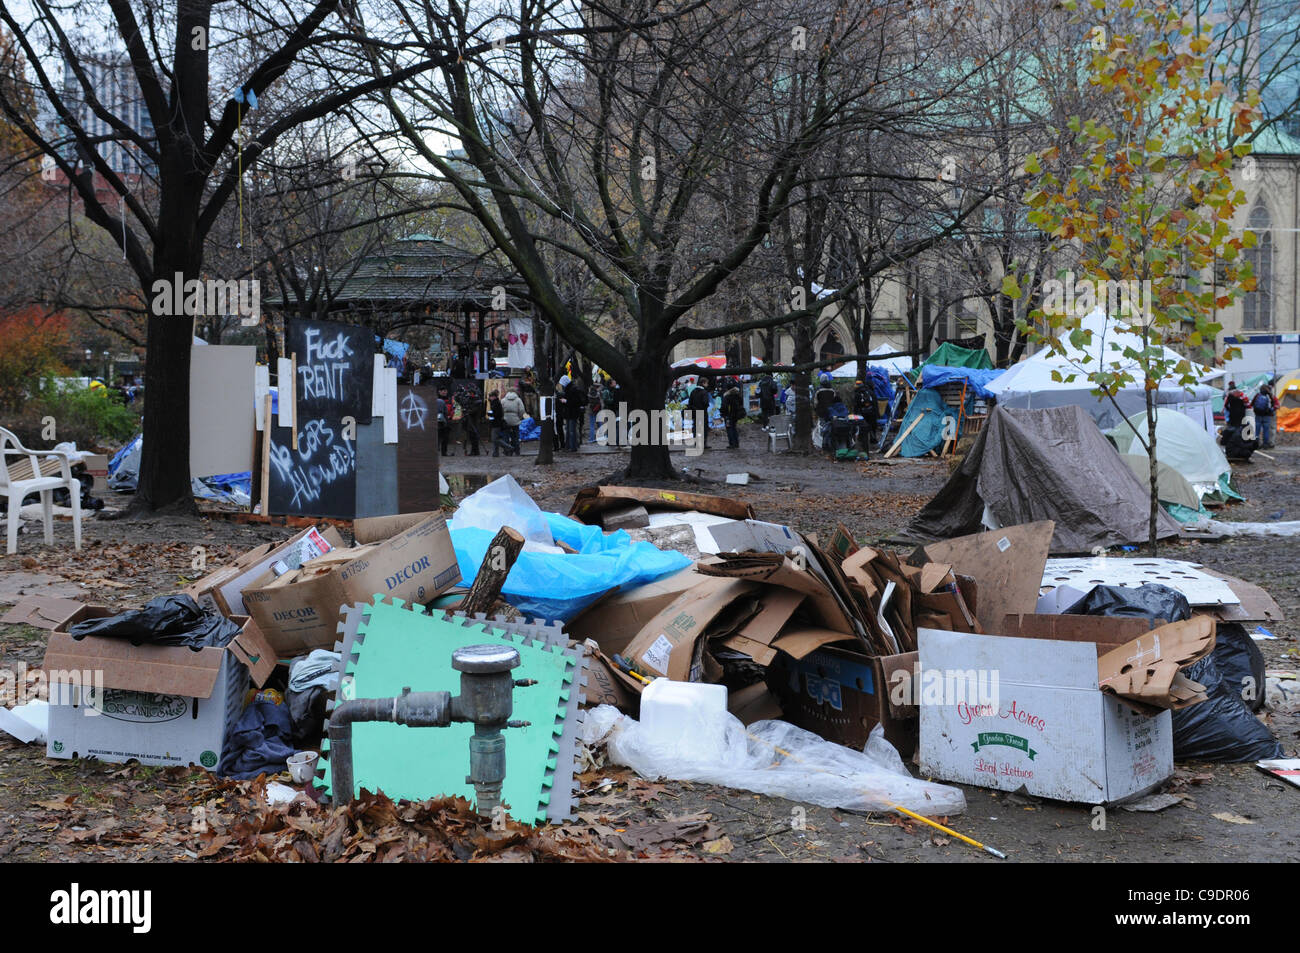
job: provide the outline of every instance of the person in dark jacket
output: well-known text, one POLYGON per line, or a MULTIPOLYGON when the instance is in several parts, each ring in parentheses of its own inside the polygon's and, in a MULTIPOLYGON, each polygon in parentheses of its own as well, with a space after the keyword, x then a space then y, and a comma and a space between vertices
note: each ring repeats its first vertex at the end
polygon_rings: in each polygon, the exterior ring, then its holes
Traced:
POLYGON ((586 412, 587 390, 583 383, 580 379, 574 378, 567 385, 564 392, 565 408, 565 424, 566 446, 570 452, 578 452, 581 439, 582 422, 586 412))
POLYGON ((1235 381, 1230 380, 1224 402, 1226 424, 1231 427, 1241 427, 1248 406, 1243 392, 1238 389, 1235 381))
POLYGON ((777 415, 777 404, 776 397, 778 388, 771 374, 765 374, 760 380, 758 387, 758 392, 760 408, 760 422, 765 428, 768 424, 770 417, 777 415))
POLYGON ((739 386, 733 385, 724 394, 721 404, 721 414, 725 421, 729 449, 739 449, 738 422, 746 415, 739 386))
POLYGON ((709 421, 709 413, 710 398, 708 390, 697 383, 690 393, 688 400, 688 408, 691 412, 692 419, 702 441, 701 448, 708 449, 707 440, 709 421))
POLYGON ((504 420, 504 410, 499 393, 493 392, 489 400, 488 405, 489 424, 493 448, 492 457, 498 457, 503 447, 509 456, 512 446, 504 420))
POLYGON ((1265 384, 1260 387, 1251 405, 1256 417, 1258 434, 1263 449, 1270 449, 1274 447, 1274 436, 1277 407, 1279 403, 1274 396, 1271 385, 1265 384))
POLYGON ((450 423, 451 409, 448 391, 444 386, 437 391, 436 407, 440 455, 444 457, 449 456, 448 448, 450 433, 450 423))

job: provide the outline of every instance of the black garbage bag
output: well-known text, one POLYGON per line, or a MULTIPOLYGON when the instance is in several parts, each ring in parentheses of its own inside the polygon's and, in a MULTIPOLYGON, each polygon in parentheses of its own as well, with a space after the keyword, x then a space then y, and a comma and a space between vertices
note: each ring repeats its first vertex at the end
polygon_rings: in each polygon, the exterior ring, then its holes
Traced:
POLYGON ((1226 457, 1231 460, 1248 461, 1255 450, 1259 449, 1260 443, 1258 436, 1249 441, 1243 439, 1241 426, 1225 426, 1222 430, 1219 442, 1222 446, 1226 457))
POLYGON ((1265 661, 1261 651, 1244 627, 1239 624, 1220 621, 1217 626, 1215 647, 1212 654, 1220 674, 1227 685, 1236 687, 1243 700, 1252 711, 1257 712, 1264 706, 1265 686, 1265 661))
POLYGON ((1223 762, 1245 762, 1284 757, 1283 748, 1265 724, 1258 720, 1242 699, 1240 687, 1223 677, 1212 654, 1183 670, 1187 677, 1205 686, 1209 700, 1173 712, 1174 755, 1177 760, 1201 760, 1223 762))
POLYGON ((1080 600, 1066 610, 1066 614, 1112 616, 1145 618, 1158 624, 1185 620, 1191 617, 1190 603, 1181 592, 1160 584, 1151 583, 1135 587, 1098 585, 1080 600))
MULTIPOLYGON (((82 478, 74 477, 80 488, 79 496, 82 510, 98 510, 104 507, 103 500, 93 496, 90 489, 92 481, 82 478)), ((59 487, 52 491, 52 503, 57 506, 71 507, 71 500, 69 490, 65 487, 59 487)), ((40 504, 40 492, 28 493, 21 505, 40 504)), ((0 509, 7 507, 7 498, 0 502, 0 509)))
MULTIPOLYGON (((1246 762, 1283 756, 1281 747, 1267 727, 1257 719, 1242 697, 1242 656, 1248 657, 1253 644, 1244 649, 1230 631, 1226 639, 1227 646, 1221 653, 1217 637, 1215 650, 1208 656, 1183 670, 1185 676, 1205 687, 1208 700, 1172 712, 1173 753, 1176 760, 1199 760, 1229 762, 1246 762), (1230 677, 1225 677, 1217 664, 1221 657, 1229 667, 1230 677)), ((1151 620, 1180 621, 1191 617, 1190 604, 1180 592, 1159 584, 1145 584, 1134 588, 1099 586, 1066 611, 1070 614, 1141 617, 1151 620)), ((1262 694, 1263 668, 1261 655, 1256 689, 1256 694, 1262 694)))
POLYGON ((90 636, 128 639, 135 645, 185 646, 197 651, 205 647, 224 647, 242 630, 239 625, 217 614, 205 611, 188 595, 170 595, 157 597, 138 609, 99 619, 89 620, 72 625, 68 631, 75 641, 90 636))

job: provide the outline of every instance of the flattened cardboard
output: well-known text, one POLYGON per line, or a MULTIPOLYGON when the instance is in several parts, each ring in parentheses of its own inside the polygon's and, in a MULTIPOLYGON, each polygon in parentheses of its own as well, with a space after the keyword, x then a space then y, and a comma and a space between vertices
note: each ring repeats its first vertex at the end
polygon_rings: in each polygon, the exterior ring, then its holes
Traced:
POLYGON ((664 608, 681 594, 699 584, 703 578, 692 566, 656 581, 622 592, 612 590, 580 613, 565 625, 572 638, 594 640, 607 655, 622 654, 633 638, 664 608))
POLYGON ((1241 600, 1240 605, 1224 605, 1210 608, 1215 609, 1214 614, 1223 621, 1244 622, 1279 622, 1285 620, 1285 613, 1276 601, 1262 588, 1256 585, 1202 566, 1201 571, 1208 575, 1223 579, 1235 595, 1241 600))
POLYGON ((982 630, 995 631, 1007 614, 1035 613, 1043 573, 1055 528, 1054 521, 1041 521, 927 544, 914 551, 907 562, 920 567, 926 562, 951 564, 955 571, 973 578, 979 595, 978 606, 973 608, 982 630))
POLYGON ((823 646, 841 642, 857 643, 855 638, 833 630, 811 627, 793 626, 787 630, 773 643, 772 647, 796 659, 801 659, 823 646))
MULTIPOLYGON (((757 592, 758 586, 746 580, 723 577, 710 577, 702 580, 700 584, 683 593, 652 619, 629 644, 625 653, 636 665, 678 681, 698 680, 703 671, 695 670, 696 644, 716 617, 738 598, 757 592)), ((622 680, 639 693, 643 684, 619 672, 622 680)))
POLYGON ((1013 637, 1072 642, 1087 642, 1096 644, 1099 656, 1113 648, 1127 643, 1150 631, 1153 626, 1149 621, 1141 618, 1040 614, 1006 615, 1000 626, 986 634, 1013 637))
POLYGON ((748 553, 723 557, 719 563, 699 566, 699 571, 702 575, 740 579, 782 587, 801 593, 808 597, 807 607, 815 612, 822 625, 850 634, 855 634, 855 627, 830 590, 816 575, 797 566, 786 557, 772 553, 748 553))
POLYGON ((0 622, 15 624, 24 624, 43 629, 57 631, 66 631, 69 626, 85 620, 110 616, 119 611, 105 606, 88 604, 65 598, 34 595, 26 597, 0 618, 0 622))
POLYGON ((728 694, 727 710, 734 715, 747 727, 757 721, 782 719, 783 713, 781 705, 765 684, 759 682, 728 694))

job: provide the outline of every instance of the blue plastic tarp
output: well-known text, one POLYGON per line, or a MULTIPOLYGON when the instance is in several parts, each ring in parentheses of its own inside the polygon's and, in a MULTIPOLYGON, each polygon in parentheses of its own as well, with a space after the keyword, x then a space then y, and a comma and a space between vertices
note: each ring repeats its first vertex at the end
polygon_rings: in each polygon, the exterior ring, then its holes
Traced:
POLYGON ((867 369, 876 399, 892 401, 895 395, 894 389, 890 381, 889 376, 884 368, 876 367, 869 367, 867 369))
POLYGON ((943 444, 943 420, 945 416, 956 416, 955 412, 946 405, 936 390, 923 388, 914 395, 899 427, 899 432, 907 432, 917 418, 922 418, 904 439, 900 448, 900 455, 906 457, 918 457, 938 448, 943 444))
POLYGON ((521 442, 532 440, 539 439, 541 435, 541 426, 530 416, 523 419, 519 426, 519 437, 521 442))
POLYGON ((922 369, 921 383, 923 387, 935 387, 946 383, 968 381, 968 393, 973 392, 976 397, 991 398, 996 396, 987 389, 987 384, 1005 372, 1003 369, 990 369, 936 365, 925 365, 922 369))
MULTIPOLYGON (((521 552, 502 589, 503 598, 527 616, 566 622, 610 588, 630 588, 648 583, 689 566, 692 561, 681 553, 659 550, 649 542, 634 542, 624 530, 605 535, 599 527, 588 526, 553 512, 545 514, 555 539, 578 550, 577 554, 521 552)), ((470 527, 450 530, 462 578, 472 581, 483 561, 494 534, 489 530, 470 527)))

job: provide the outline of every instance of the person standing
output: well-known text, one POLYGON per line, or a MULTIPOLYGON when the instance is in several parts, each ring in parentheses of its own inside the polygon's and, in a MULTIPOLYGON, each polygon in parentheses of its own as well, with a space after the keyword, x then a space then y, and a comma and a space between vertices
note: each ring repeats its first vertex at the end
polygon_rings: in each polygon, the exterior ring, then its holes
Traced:
POLYGON ((610 429, 607 437, 609 445, 615 446, 619 445, 623 411, 622 404, 622 391, 618 382, 610 377, 607 387, 602 395, 602 404, 613 412, 614 416, 613 425, 610 429))
POLYGON ((723 396, 721 404, 721 414, 725 422, 729 449, 739 449, 738 423, 746 415, 738 383, 733 383, 723 396))
POLYGON ((440 455, 444 457, 449 456, 448 446, 450 433, 449 409, 447 396, 449 392, 444 388, 439 388, 436 400, 438 434, 440 455))
POLYGON ((763 427, 768 426, 770 418, 777 414, 776 403, 777 386, 772 376, 769 372, 761 378, 758 387, 758 392, 760 408, 760 422, 763 427))
POLYGON ((578 452, 581 439, 581 429, 587 401, 587 390, 580 379, 576 378, 570 380, 564 391, 565 409, 566 446, 569 451, 574 453, 578 452))
POLYGON ((1273 394, 1271 385, 1263 384, 1251 404, 1256 416, 1258 433, 1262 449, 1273 449, 1277 406, 1279 404, 1273 394))
POLYGON ((504 410, 499 392, 492 392, 488 402, 488 411, 490 431, 493 448, 492 457, 499 457, 501 448, 505 448, 507 455, 511 453, 511 446, 504 418, 504 410))
POLYGON ((602 388, 598 380, 594 378, 588 390, 587 398, 589 417, 589 442, 594 445, 596 441, 597 418, 602 408, 602 388))
POLYGON ((709 425, 709 416, 710 396, 708 390, 697 383, 690 393, 688 400, 688 406, 691 412, 693 424, 698 432, 697 440, 701 441, 701 449, 708 449, 707 440, 709 425))
POLYGON ((520 455, 519 427, 527 413, 523 399, 519 393, 513 390, 508 390, 501 399, 502 411, 502 417, 510 446, 509 454, 520 455))
POLYGON ((481 399, 475 386, 467 384, 456 388, 456 402, 459 406, 462 423, 462 448, 468 457, 480 455, 478 420, 481 407, 481 399))
POLYGON ((1240 427, 1243 423, 1246 411, 1248 406, 1244 394, 1238 389, 1235 381, 1229 381, 1224 403, 1226 425, 1230 427, 1240 427))

